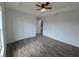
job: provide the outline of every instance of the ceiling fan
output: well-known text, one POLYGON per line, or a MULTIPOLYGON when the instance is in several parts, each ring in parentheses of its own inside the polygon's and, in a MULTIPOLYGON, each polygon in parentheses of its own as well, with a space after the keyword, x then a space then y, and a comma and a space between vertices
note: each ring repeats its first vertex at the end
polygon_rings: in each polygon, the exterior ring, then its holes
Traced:
POLYGON ((52 9, 52 7, 48 7, 48 5, 51 3, 47 2, 44 4, 44 3, 40 5, 38 4, 35 5, 38 7, 39 7, 41 8, 36 10, 41 10, 39 11, 44 12, 48 9, 52 9))

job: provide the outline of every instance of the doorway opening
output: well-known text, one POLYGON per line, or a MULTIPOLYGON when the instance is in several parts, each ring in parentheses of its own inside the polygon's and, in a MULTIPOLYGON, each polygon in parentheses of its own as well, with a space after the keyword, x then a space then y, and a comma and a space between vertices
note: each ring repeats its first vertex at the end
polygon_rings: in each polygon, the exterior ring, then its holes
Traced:
POLYGON ((40 34, 41 36, 43 33, 43 20, 41 18, 37 18, 36 30, 36 35, 40 34))

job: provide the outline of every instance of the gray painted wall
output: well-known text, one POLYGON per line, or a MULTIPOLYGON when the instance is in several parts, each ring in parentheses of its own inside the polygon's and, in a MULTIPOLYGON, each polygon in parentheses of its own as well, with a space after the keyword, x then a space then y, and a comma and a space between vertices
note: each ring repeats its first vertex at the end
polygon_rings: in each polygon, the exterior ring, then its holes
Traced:
POLYGON ((47 36, 51 38, 54 38, 55 39, 63 42, 66 43, 79 47, 79 10, 71 10, 73 11, 69 11, 56 14, 48 16, 42 17, 43 19, 44 24, 43 27, 44 27, 43 30, 43 35, 47 36))
POLYGON ((19 40, 32 37, 36 36, 36 16, 34 16, 30 14, 17 11, 9 10, 7 10, 6 17, 6 27, 7 31, 6 29, 7 33, 7 42, 9 43, 19 40))

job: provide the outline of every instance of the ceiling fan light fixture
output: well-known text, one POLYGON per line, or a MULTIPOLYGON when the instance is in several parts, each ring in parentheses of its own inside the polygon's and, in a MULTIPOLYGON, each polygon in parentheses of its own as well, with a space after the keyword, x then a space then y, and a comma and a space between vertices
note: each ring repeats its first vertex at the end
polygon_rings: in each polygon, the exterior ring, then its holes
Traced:
POLYGON ((36 4, 36 6, 41 8, 37 9, 38 10, 42 11, 40 12, 45 12, 49 9, 52 9, 52 7, 47 6, 51 3, 47 2, 40 5, 38 4, 36 4))
POLYGON ((45 12, 47 10, 44 8, 40 10, 42 11, 40 12, 45 12))

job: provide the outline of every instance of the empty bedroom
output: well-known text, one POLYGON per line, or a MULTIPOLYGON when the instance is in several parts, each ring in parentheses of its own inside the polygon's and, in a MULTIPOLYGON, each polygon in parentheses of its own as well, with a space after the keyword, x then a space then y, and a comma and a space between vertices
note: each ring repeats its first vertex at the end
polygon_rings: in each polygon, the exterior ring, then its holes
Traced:
POLYGON ((5 57, 79 57, 79 2, 0 2, 0 33, 0 56, 5 57))

